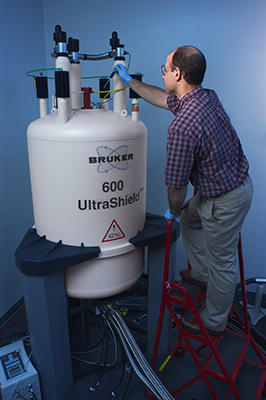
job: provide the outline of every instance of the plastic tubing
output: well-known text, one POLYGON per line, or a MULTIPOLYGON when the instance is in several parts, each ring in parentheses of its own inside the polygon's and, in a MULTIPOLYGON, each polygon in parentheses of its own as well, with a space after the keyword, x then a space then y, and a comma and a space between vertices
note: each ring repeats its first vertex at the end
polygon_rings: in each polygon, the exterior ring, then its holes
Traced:
POLYGON ((105 78, 109 78, 109 76, 105 75, 101 75, 103 76, 90 76, 82 77, 82 79, 96 79, 105 78))
POLYGON ((147 361, 140 350, 136 342, 124 321, 122 317, 115 311, 109 306, 109 311, 111 318, 115 321, 119 328, 123 333, 125 339, 133 352, 135 356, 138 360, 143 371, 146 375, 151 383, 156 389, 160 394, 164 400, 173 400, 173 398, 156 375, 154 373, 147 361))
POLYGON ((128 358, 133 368, 137 375, 145 384, 151 392, 155 395, 157 399, 162 400, 164 400, 164 396, 163 398, 161 395, 145 376, 144 376, 138 368, 134 360, 129 351, 126 343, 121 333, 119 333, 120 339, 126 352, 128 358))
POLYGON ((138 347, 135 340, 132 336, 127 326, 124 321, 118 313, 114 313, 113 316, 120 328, 124 330, 126 338, 130 346, 136 357, 138 357, 142 370, 146 373, 146 375, 151 383, 152 383, 154 387, 156 387, 159 392, 163 397, 164 400, 173 400, 173 398, 161 382, 154 373, 154 372, 149 365, 146 360, 142 353, 138 347))
POLYGON ((118 89, 114 89, 107 91, 94 91, 91 93, 106 93, 106 94, 100 103, 100 105, 101 107, 104 101, 108 95, 109 93, 114 92, 118 92, 126 89, 127 87, 126 85, 125 87, 118 89))
POLYGON ((164 399, 169 399, 173 400, 173 398, 166 389, 162 383, 154 373, 154 372, 143 355, 138 346, 133 336, 132 336, 130 331, 122 317, 118 314, 116 312, 116 317, 120 322, 123 327, 127 333, 129 339, 135 351, 140 359, 142 364, 144 365, 150 379, 154 384, 154 385, 159 386, 162 393, 163 393, 164 399))
MULTIPOLYGON (((40 69, 36 69, 28 71, 25 74, 29 77, 35 78, 37 76, 32 74, 34 73, 50 71, 61 70, 57 68, 42 68, 40 69)), ((100 76, 86 76, 81 78, 84 79, 97 79, 104 78, 108 78, 110 77, 106 75, 102 75, 100 76)), ((54 80, 54 77, 46 77, 49 79, 54 80)))
MULTIPOLYGON (((47 71, 54 71, 59 69, 57 68, 43 68, 39 69, 31 70, 27 72, 26 73, 27 76, 35 78, 37 76, 32 74, 35 73, 47 71)), ((54 77, 46 77, 49 79, 54 79, 54 77)))
MULTIPOLYGON (((150 374, 145 365, 142 365, 143 361, 140 357, 139 353, 138 351, 136 355, 136 348, 132 348, 132 344, 130 343, 131 335, 131 334, 128 335, 124 330, 124 328, 119 325, 118 325, 122 332, 123 332, 125 340, 127 341, 129 346, 140 366, 147 378, 150 385, 148 385, 149 389, 155 394, 157 393, 157 397, 164 400, 173 400, 173 398, 165 388, 162 384, 160 380, 156 377, 156 380, 153 370, 150 374)), ((116 321, 117 314, 113 316, 116 321)))
POLYGON ((113 58, 109 56, 109 53, 104 54, 106 55, 95 55, 83 54, 79 54, 79 59, 85 61, 98 61, 113 58))
POLYGON ((123 90, 124 90, 129 86, 124 86, 126 87, 123 87, 119 89, 113 89, 106 91, 92 91, 92 93, 108 93, 108 94, 112 92, 117 92, 123 90))
POLYGON ((137 375, 145 384, 149 389, 156 397, 157 399, 161 400, 165 400, 158 391, 150 382, 141 372, 137 366, 128 348, 128 346, 124 337, 123 333, 119 327, 113 319, 112 316, 109 316, 111 322, 118 334, 124 349, 129 360, 133 368, 137 375))

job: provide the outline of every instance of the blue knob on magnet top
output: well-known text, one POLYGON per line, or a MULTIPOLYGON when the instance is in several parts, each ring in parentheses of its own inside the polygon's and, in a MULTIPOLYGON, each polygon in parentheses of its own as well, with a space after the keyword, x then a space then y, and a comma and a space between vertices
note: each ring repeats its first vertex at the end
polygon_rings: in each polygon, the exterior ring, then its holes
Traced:
POLYGON ((181 212, 179 212, 176 214, 175 215, 171 214, 169 207, 165 212, 164 216, 166 220, 176 220, 181 214, 181 212))
POLYGON ((123 82, 127 85, 132 78, 129 74, 127 69, 124 65, 120 64, 116 64, 114 67, 115 72, 123 82))
POLYGON ((113 69, 113 71, 109 77, 110 78, 112 78, 116 73, 115 69, 113 69))

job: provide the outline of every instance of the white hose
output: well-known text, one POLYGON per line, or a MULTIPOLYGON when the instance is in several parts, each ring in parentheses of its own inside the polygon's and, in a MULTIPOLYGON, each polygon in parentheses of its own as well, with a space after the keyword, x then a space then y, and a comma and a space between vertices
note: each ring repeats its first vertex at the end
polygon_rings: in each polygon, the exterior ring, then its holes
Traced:
POLYGON ((143 371, 148 377, 153 386, 157 388, 165 400, 173 400, 173 398, 164 386, 152 369, 145 358, 143 354, 139 348, 134 338, 128 328, 123 319, 118 313, 114 313, 113 317, 116 321, 121 329, 123 330, 130 347, 132 349, 133 353, 138 360, 139 364, 143 371))
MULTIPOLYGON (((129 350, 130 349, 143 372, 145 376, 138 370, 137 374, 143 381, 153 393, 160 400, 174 400, 174 399, 151 368, 138 346, 134 338, 128 328, 123 319, 116 311, 112 310, 109 305, 107 311, 107 317, 108 317, 118 333, 121 339, 124 347, 131 363, 132 357, 129 350), (150 383, 147 385, 147 380, 150 383)), ((137 367, 132 364, 134 371, 137 367)))

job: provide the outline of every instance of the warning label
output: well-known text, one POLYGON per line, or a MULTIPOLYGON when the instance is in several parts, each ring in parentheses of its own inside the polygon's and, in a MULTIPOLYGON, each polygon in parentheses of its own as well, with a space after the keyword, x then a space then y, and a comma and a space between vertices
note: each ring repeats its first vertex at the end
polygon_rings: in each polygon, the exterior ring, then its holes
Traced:
POLYGON ((121 239, 125 237, 125 235, 122 230, 119 226, 117 222, 114 220, 113 220, 110 226, 107 231, 107 232, 102 240, 102 242, 107 242, 116 240, 121 239))

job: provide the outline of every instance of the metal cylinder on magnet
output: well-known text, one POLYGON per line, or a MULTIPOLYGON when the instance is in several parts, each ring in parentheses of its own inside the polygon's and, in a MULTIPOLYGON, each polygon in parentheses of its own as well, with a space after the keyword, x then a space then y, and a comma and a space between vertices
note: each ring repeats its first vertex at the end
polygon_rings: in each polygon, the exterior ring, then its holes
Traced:
POLYGON ((140 119, 139 114, 139 100, 135 98, 133 98, 132 101, 132 109, 131 107, 132 115, 132 120, 136 121, 137 123, 140 119))
MULTIPOLYGON (((139 111, 139 100, 137 99, 141 98, 135 91, 130 88, 129 97, 132 98, 132 109, 131 107, 132 114, 132 118, 133 120, 138 122, 140 120, 139 111)), ((133 74, 129 75, 134 79, 138 79, 136 80, 142 81, 142 74, 138 73, 139 74, 133 74)))
POLYGON ((55 71, 55 80, 56 94, 58 109, 58 114, 60 118, 60 123, 64 124, 68 121, 71 108, 70 99, 69 78, 69 71, 63 71, 59 70, 61 71, 55 71))
POLYGON ((82 105, 82 98, 81 85, 82 87, 81 69, 78 55, 79 49, 79 39, 74 39, 70 37, 68 40, 67 48, 69 55, 71 59, 69 72, 70 74, 70 92, 72 107, 73 110, 81 109, 82 105))
MULTIPOLYGON (((126 90, 122 90, 125 86, 124 82, 119 78, 117 74, 115 74, 113 78, 113 90, 118 92, 114 93, 114 98, 113 102, 114 106, 114 112, 116 112, 120 114, 122 110, 126 109, 126 90)), ((126 62, 123 60, 119 59, 114 61, 113 67, 115 67, 115 65, 120 64, 124 65, 126 68, 126 62)))
POLYGON ((46 116, 47 114, 47 103, 46 99, 48 98, 48 81, 47 77, 41 76, 39 77, 35 77, 35 84, 37 96, 38 99, 40 99, 40 117, 42 118, 46 116))

